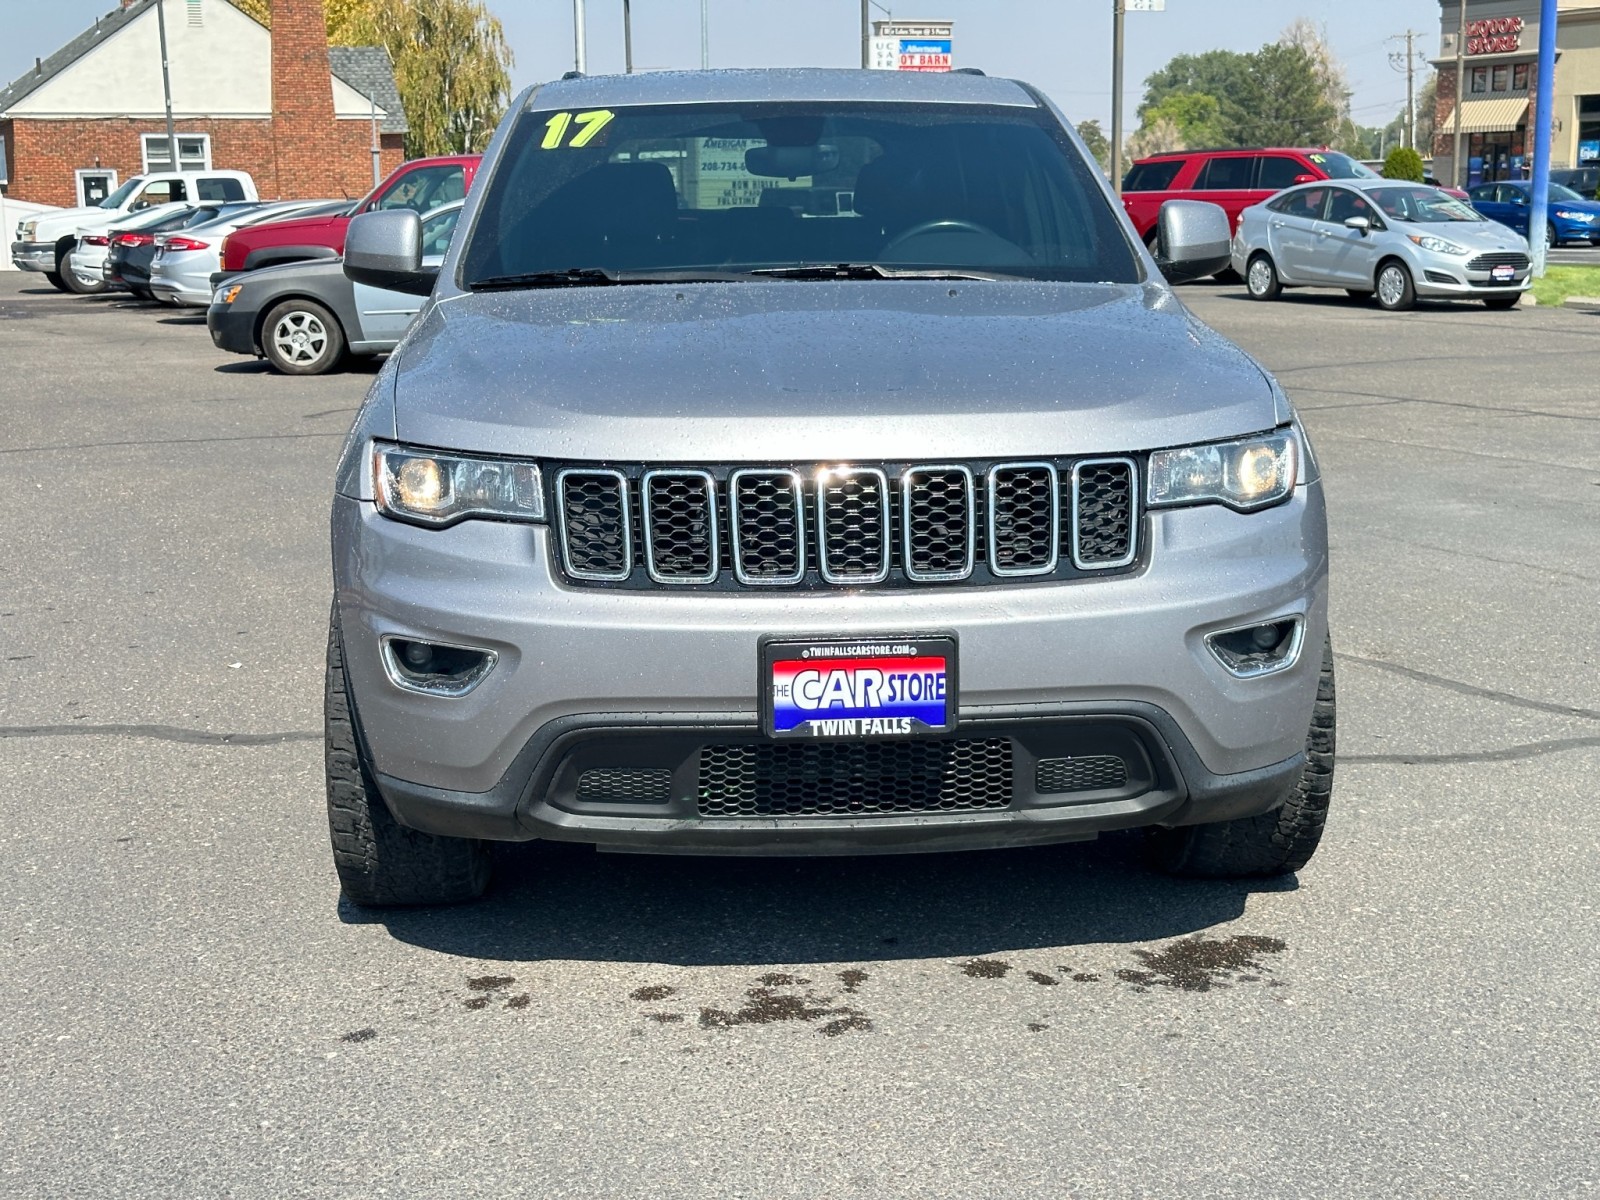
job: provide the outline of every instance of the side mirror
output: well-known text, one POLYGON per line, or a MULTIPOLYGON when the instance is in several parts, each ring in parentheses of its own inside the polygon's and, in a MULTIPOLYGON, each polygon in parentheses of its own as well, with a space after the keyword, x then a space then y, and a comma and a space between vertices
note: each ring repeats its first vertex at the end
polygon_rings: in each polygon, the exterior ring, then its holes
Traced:
POLYGON ((1219 206, 1208 202, 1173 200, 1162 205, 1158 226, 1157 263, 1169 283, 1182 283, 1212 275, 1228 267, 1231 262, 1232 228, 1226 212, 1219 206))
POLYGON ((1370 233, 1372 226, 1370 219, 1360 216, 1352 216, 1344 221, 1345 227, 1352 229, 1365 236, 1370 233))
POLYGON ((1291 187, 1303 184, 1317 182, 1320 177, 1310 174, 1300 174, 1293 179, 1291 187))
POLYGON ((437 269, 426 270, 422 263, 421 221, 417 213, 407 208, 360 214, 351 220, 347 230, 343 272, 354 282, 413 295, 426 296, 431 293, 437 278, 437 269))

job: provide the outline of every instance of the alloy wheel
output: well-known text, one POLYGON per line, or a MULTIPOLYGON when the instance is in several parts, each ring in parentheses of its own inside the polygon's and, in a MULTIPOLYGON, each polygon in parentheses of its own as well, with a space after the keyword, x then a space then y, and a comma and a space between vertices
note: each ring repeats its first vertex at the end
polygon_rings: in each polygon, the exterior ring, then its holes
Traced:
POLYGON ((309 365, 320 359, 328 349, 328 331, 316 315, 302 311, 294 311, 284 315, 274 328, 272 336, 275 347, 286 362, 297 365, 309 365))

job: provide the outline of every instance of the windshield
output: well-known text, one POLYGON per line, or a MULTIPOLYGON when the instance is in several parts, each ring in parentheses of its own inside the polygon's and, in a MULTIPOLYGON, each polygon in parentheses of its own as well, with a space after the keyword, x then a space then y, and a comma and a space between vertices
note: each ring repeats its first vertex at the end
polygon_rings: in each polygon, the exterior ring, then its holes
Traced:
POLYGON ((1382 178, 1380 174, 1356 160, 1342 153, 1330 151, 1314 151, 1305 156, 1331 179, 1373 179, 1382 178))
POLYGON ((1370 190, 1366 193, 1386 216, 1402 222, 1431 223, 1460 222, 1474 223, 1486 220, 1468 204, 1437 189, 1425 186, 1396 186, 1370 190))
POLYGON ((611 111, 522 113, 493 176, 463 257, 462 280, 467 287, 524 275, 582 271, 704 273, 737 280, 752 271, 848 264, 889 273, 967 272, 1064 281, 1137 282, 1141 268, 1093 173, 1044 115, 1032 110, 949 105, 781 103, 726 109, 706 105, 640 106, 611 111))
POLYGON ((143 181, 143 176, 135 176, 127 181, 100 202, 98 206, 107 209, 118 209, 143 181))
POLYGON ((1552 182, 1549 186, 1549 199, 1570 202, 1583 202, 1586 198, 1569 188, 1560 184, 1552 182))

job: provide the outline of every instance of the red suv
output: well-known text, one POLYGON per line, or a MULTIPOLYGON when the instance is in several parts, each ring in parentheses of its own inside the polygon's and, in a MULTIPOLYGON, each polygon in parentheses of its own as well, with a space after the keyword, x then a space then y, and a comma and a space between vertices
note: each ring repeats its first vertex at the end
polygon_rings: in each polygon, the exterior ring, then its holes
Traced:
POLYGON ((1285 149, 1187 150, 1136 160, 1123 181, 1123 203, 1141 238, 1153 245, 1161 207, 1168 199, 1204 200, 1223 207, 1236 230, 1243 209, 1262 202, 1289 186, 1324 179, 1379 177, 1376 172, 1344 154, 1323 149, 1285 149))
POLYGON ((341 214, 280 221, 244 227, 231 234, 223 244, 221 271, 212 279, 213 285, 224 276, 265 266, 312 259, 340 257, 343 253, 347 226, 354 215, 378 209, 409 208, 422 213, 464 196, 471 185, 482 155, 423 157, 403 164, 359 202, 341 214))

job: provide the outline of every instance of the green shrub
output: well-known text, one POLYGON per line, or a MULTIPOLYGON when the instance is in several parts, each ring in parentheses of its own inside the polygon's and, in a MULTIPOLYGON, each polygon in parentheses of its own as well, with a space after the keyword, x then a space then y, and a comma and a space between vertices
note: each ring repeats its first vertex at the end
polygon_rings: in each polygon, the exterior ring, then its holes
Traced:
POLYGON ((1423 159, 1417 151, 1403 146, 1398 146, 1388 152, 1382 171, 1383 176, 1388 179, 1409 181, 1421 183, 1424 178, 1424 166, 1423 159))

